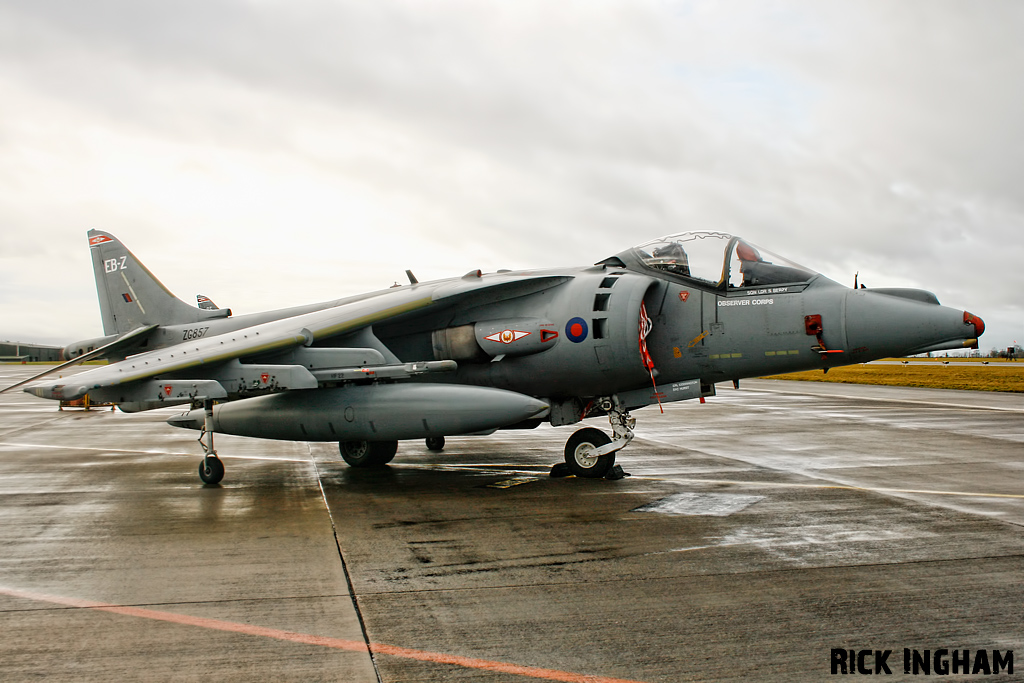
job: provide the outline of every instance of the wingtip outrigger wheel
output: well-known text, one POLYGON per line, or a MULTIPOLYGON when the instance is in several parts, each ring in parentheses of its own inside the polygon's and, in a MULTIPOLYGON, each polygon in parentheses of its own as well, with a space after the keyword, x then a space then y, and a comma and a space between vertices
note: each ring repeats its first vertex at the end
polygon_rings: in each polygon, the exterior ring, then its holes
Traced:
POLYGON ((214 446, 213 401, 204 399, 203 403, 205 414, 204 426, 200 434, 199 441, 204 453, 204 457, 199 466, 199 475, 202 481, 207 484, 217 484, 222 480, 225 470, 223 463, 217 456, 214 446), (202 440, 205 435, 208 441, 202 440))
POLYGON ((225 470, 222 461, 214 455, 209 455, 201 461, 199 468, 199 475, 202 481, 206 484, 217 484, 222 480, 225 470))

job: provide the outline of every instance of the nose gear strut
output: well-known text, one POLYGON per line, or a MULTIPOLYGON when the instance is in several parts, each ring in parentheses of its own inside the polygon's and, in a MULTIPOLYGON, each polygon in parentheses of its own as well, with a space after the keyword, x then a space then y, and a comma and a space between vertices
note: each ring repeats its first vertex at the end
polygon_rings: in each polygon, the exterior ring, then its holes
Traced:
POLYGON ((572 474, 578 477, 593 478, 620 479, 628 475, 619 466, 615 465, 615 454, 629 443, 633 438, 633 431, 636 421, 623 407, 621 402, 617 396, 599 398, 594 404, 596 408, 608 414, 614 438, 610 438, 601 430, 589 427, 578 430, 567 441, 564 451, 564 464, 560 463, 552 468, 551 476, 557 477, 572 474))

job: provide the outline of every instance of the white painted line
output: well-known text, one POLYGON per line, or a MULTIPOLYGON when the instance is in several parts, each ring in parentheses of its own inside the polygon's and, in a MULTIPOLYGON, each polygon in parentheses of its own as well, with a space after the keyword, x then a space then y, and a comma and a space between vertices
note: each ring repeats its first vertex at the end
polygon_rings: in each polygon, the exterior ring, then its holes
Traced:
POLYGON ((722 484, 755 487, 834 489, 871 492, 894 493, 906 493, 951 496, 992 498, 1024 499, 1024 494, 1006 494, 915 489, 871 487, 837 484, 808 484, 777 482, 747 481, 714 479, 649 477, 641 475, 634 475, 634 479, 657 481, 689 483, 722 484))
MULTIPOLYGON (((113 453, 134 454, 178 456, 202 458, 202 453, 173 452, 160 450, 124 449, 38 444, 0 442, 0 447, 8 446, 19 448, 29 448, 86 451, 113 453)), ((217 454, 220 459, 261 460, 291 462, 309 462, 309 458, 294 458, 217 454)))

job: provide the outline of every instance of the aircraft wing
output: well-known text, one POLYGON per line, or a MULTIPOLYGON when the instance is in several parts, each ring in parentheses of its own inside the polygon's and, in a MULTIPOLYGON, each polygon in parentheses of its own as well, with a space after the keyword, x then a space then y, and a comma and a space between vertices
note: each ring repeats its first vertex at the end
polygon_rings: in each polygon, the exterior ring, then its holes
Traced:
MULTIPOLYGON (((86 371, 63 379, 58 383, 44 382, 25 388, 26 392, 48 399, 75 400, 90 392, 109 393, 108 389, 143 383, 152 396, 152 390, 165 390, 169 398, 205 396, 209 398, 224 398, 224 390, 216 385, 216 367, 229 367, 232 372, 242 367, 238 359, 280 355, 327 338, 349 334, 371 325, 430 307, 445 308, 478 298, 483 290, 491 301, 519 296, 568 281, 568 276, 478 275, 461 279, 415 285, 383 291, 374 296, 330 308, 265 323, 218 335, 185 342, 169 347, 132 356, 120 362, 86 371), (175 384, 174 376, 200 380, 182 388, 175 384), (164 385, 148 387, 157 377, 166 381, 164 385)), ((318 387, 318 379, 301 364, 270 366, 256 376, 274 374, 281 389, 305 389, 318 387)), ((367 353, 352 355, 353 349, 342 349, 334 356, 351 359, 350 366, 381 364, 384 359, 377 350, 361 349, 367 353)), ((129 402, 142 399, 122 398, 114 402, 129 402)), ((453 364, 446 360, 445 369, 453 364)))
POLYGON ((111 352, 127 348, 142 340, 159 325, 148 325, 133 330, 123 335, 112 342, 76 357, 59 365, 49 368, 43 372, 20 382, 0 390, 0 394, 28 384, 47 376, 92 359, 103 356, 111 352))

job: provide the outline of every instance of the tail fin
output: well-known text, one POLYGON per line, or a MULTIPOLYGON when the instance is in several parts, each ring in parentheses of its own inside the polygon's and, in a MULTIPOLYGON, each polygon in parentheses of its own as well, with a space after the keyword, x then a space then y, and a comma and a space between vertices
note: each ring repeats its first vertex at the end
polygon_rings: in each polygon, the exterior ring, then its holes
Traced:
POLYGON ((192 307, 177 298, 112 234, 90 229, 88 236, 104 331, 104 335, 123 334, 142 326, 188 324, 230 315, 229 309, 207 310, 192 307))
POLYGON ((198 293, 197 298, 197 304, 200 309, 213 310, 218 310, 219 308, 213 301, 204 295, 198 293))

